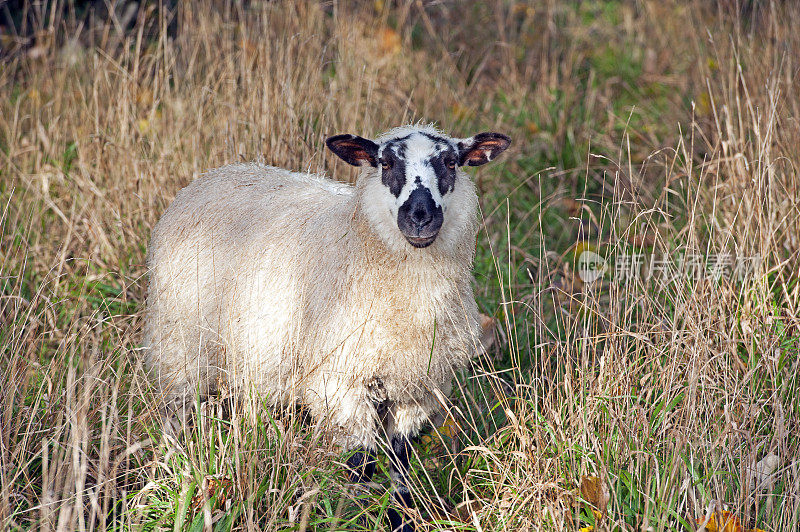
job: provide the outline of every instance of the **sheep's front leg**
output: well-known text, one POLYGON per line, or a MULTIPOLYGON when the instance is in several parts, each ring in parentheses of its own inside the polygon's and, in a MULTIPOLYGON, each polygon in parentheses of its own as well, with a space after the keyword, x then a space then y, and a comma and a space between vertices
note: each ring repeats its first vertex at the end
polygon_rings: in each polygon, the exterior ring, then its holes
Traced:
MULTIPOLYGON (((350 483, 359 484, 365 484, 371 481, 376 468, 377 459, 374 451, 368 448, 360 447, 348 458, 346 463, 348 479, 350 483)), ((357 520, 360 526, 367 527, 366 517, 362 516, 357 520)), ((355 495, 358 497, 363 497, 363 493, 355 495)))
POLYGON ((346 463, 348 471, 348 478, 351 483, 365 483, 370 482, 374 473, 376 466, 376 457, 374 451, 360 447, 349 458, 346 463))
MULTIPOLYGON (((402 507, 408 509, 414 505, 409 488, 408 480, 409 468, 409 457, 410 443, 407 437, 397 434, 391 437, 391 447, 389 455, 390 467, 390 474, 394 487, 394 498, 402 507)), ((413 532, 414 528, 409 519, 401 513, 391 508, 389 508, 388 515, 392 532, 413 532)))

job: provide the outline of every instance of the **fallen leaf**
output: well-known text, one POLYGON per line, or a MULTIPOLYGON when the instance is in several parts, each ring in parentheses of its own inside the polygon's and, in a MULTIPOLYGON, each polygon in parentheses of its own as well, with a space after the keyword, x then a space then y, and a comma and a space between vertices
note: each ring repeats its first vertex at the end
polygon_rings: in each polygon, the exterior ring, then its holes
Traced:
POLYGON ((576 273, 565 269, 560 277, 556 279, 551 283, 550 288, 554 290, 559 301, 560 302, 567 302, 571 303, 575 298, 571 297, 581 294, 583 290, 584 283, 576 273))
POLYGON ((452 416, 448 416, 440 428, 438 429, 440 433, 444 434, 448 437, 453 438, 457 436, 460 432, 460 428, 452 416))
POLYGON ((470 523, 473 519, 473 517, 483 511, 486 507, 486 503, 483 501, 469 499, 457 505, 455 509, 455 516, 456 514, 463 523, 470 523))
POLYGON ((205 502, 211 500, 215 495, 217 496, 216 507, 222 507, 232 494, 233 486, 231 479, 227 477, 218 477, 206 476, 203 480, 200 491, 192 498, 190 507, 192 512, 196 512, 200 510, 205 502))
POLYGON ((650 233, 638 234, 639 233, 629 235, 628 242, 635 247, 652 247, 655 243, 655 238, 654 234, 650 233))
POLYGON ((780 462, 779 457, 775 454, 769 454, 756 463, 751 472, 752 478, 757 486, 761 486, 766 483, 777 468, 780 462))
MULTIPOLYGON (((745 529, 742 525, 738 517, 729 510, 722 510, 721 515, 716 513, 712 514, 704 528, 705 532, 764 532, 762 529, 745 529), (718 514, 720 518, 718 523, 717 519, 718 514)), ((698 524, 702 524, 705 520, 705 518, 697 519, 698 524)))
POLYGON ((479 316, 481 331, 480 343, 484 350, 484 351, 488 353, 495 343, 495 332, 497 324, 496 319, 481 313, 479 316))
POLYGON ((576 261, 577 261, 583 252, 588 251, 596 252, 596 246, 588 240, 577 240, 573 250, 573 254, 576 261))
MULTIPOLYGON (((435 429, 440 435, 453 439, 461 432, 460 428, 452 415, 448 415, 441 425, 435 429)), ((437 448, 441 442, 441 438, 437 435, 433 434, 426 434, 420 438, 421 443, 426 446, 432 444, 437 448)))
POLYGON ((139 119, 137 122, 137 129, 141 135, 146 135, 149 133, 150 129, 150 124, 149 120, 145 119, 139 119))
POLYGON ((523 2, 518 2, 513 5, 512 10, 513 14, 517 15, 521 15, 531 17, 535 16, 535 8, 523 2))
POLYGON ((258 46, 252 41, 246 38, 241 38, 238 44, 241 50, 245 59, 250 60, 255 59, 258 54, 258 46))
POLYGON ((390 28, 384 28, 379 31, 379 36, 380 50, 385 54, 395 54, 401 51, 401 38, 397 31, 390 28))
POLYGON ((607 485, 599 477, 587 475, 581 477, 580 489, 582 498, 594 507, 595 516, 599 519, 604 516, 607 505, 610 499, 610 494, 607 485))
POLYGON ((709 92, 702 92, 699 97, 695 105, 696 112, 698 116, 705 117, 710 115, 712 111, 712 99, 708 93, 709 92))
POLYGON ((557 204, 561 207, 565 209, 570 216, 576 217, 582 212, 583 208, 583 202, 578 201, 574 199, 565 197, 558 200, 557 204))

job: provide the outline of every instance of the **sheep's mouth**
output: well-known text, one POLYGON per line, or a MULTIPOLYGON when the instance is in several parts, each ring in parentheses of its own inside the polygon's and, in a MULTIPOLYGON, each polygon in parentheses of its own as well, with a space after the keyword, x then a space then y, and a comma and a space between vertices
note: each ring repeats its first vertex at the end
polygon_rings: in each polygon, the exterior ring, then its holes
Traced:
POLYGON ((431 236, 427 237, 415 237, 407 235, 403 235, 406 239, 413 247, 418 248, 424 248, 430 246, 435 240, 439 232, 431 236))

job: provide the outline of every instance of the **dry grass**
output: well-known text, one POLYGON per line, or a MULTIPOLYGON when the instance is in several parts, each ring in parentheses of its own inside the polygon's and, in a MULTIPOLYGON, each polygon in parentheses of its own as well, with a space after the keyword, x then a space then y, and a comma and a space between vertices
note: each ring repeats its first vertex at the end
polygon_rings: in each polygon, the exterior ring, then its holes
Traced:
POLYGON ((203 404, 201 421, 180 450, 162 445, 152 392, 137 359, 138 320, 145 289, 144 255, 150 229, 176 192, 208 167, 254 158, 287 168, 326 171, 345 181, 355 175, 322 147, 325 136, 343 132, 371 135, 403 122, 425 119, 459 135, 496 128, 516 139, 506 159, 477 173, 486 228, 478 248, 476 288, 483 312, 499 318, 498 349, 463 377, 453 404, 462 432, 435 432, 416 446, 415 491, 428 528, 475 530, 575 530, 593 523, 597 530, 694 530, 715 511, 731 510, 747 529, 792 530, 800 523, 798 355, 800 214, 799 35, 792 27, 800 12, 791 1, 740 10, 737 2, 607 1, 575 3, 322 3, 194 3, 175 12, 143 4, 125 27, 124 14, 88 18, 70 9, 54 14, 30 7, 31 32, 3 35, 4 58, 0 78, 0 527, 70 530, 143 529, 351 529, 380 515, 388 501, 386 479, 364 500, 348 491, 339 464, 343 457, 297 417, 267 413, 257 423, 218 414, 218 400, 203 404), (760 270, 741 279, 682 274, 663 286, 645 276, 625 282, 615 268, 631 252, 673 260, 697 254, 703 263, 725 254, 762 257, 760 270), (604 279, 587 285, 575 274, 575 254, 588 246, 607 258, 611 269, 604 279), (210 479, 231 487, 220 507, 202 502, 210 479), (778 462, 772 475, 754 475, 755 464, 774 454, 778 462))

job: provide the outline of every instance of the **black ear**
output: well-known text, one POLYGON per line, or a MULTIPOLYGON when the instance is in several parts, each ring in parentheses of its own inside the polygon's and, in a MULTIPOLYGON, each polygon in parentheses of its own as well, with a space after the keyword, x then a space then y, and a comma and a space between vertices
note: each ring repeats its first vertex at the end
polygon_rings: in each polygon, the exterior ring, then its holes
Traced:
POLYGON ((458 144, 459 152, 459 165, 479 166, 492 160, 506 149, 511 144, 511 139, 507 136, 499 133, 491 132, 484 132, 476 135, 470 138, 461 140, 458 144))
POLYGON ((362 166, 365 162, 376 168, 377 164, 378 145, 372 141, 358 136, 346 134, 329 137, 326 141, 326 144, 331 151, 346 162, 354 166, 362 166))

